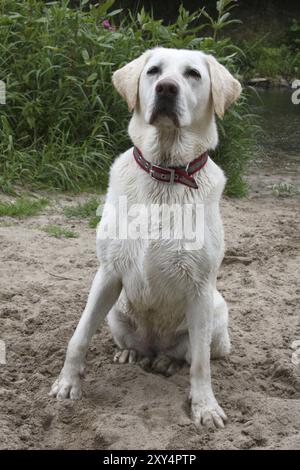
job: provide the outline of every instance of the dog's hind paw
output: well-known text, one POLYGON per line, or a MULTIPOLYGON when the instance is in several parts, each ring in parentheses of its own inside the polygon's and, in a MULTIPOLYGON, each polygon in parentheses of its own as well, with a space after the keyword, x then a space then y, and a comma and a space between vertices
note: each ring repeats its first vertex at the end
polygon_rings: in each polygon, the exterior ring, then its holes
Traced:
POLYGON ((169 357, 163 354, 161 354, 153 359, 146 357, 140 362, 141 367, 148 372, 151 372, 164 375, 168 377, 176 373, 182 366, 182 362, 169 357))
POLYGON ((53 384, 49 393, 49 396, 55 397, 58 399, 62 399, 69 398, 73 400, 79 400, 82 396, 81 385, 79 377, 70 377, 61 375, 53 384))
POLYGON ((155 358, 155 359, 152 364, 152 370, 157 373, 162 374, 168 377, 171 376, 177 372, 182 366, 183 362, 174 359, 164 355, 160 355, 155 358))

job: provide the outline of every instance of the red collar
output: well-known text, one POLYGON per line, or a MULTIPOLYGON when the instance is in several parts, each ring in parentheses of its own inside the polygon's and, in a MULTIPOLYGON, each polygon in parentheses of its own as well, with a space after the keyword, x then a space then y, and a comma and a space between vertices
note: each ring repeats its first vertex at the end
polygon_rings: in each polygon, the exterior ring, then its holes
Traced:
POLYGON ((147 161, 143 156, 140 150, 134 145, 133 151, 133 155, 136 161, 141 168, 149 174, 154 179, 158 181, 170 184, 178 183, 183 184, 192 188, 197 189, 198 187, 196 182, 192 175, 199 171, 200 169, 204 167, 207 162, 208 158, 207 152, 205 152, 201 155, 189 163, 185 166, 173 167, 165 167, 153 164, 147 161))

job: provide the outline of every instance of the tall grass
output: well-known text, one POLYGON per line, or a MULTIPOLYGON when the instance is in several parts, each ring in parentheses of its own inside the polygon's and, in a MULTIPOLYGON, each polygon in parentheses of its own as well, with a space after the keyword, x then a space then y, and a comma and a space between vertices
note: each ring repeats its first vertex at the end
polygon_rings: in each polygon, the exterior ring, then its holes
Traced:
MULTIPOLYGON (((87 6, 85 0, 78 9, 69 8, 68 1, 54 2, 47 4, 40 0, 2 0, 0 7, 0 79, 6 82, 7 94, 6 105, 0 105, 0 187, 8 191, 16 182, 34 187, 46 187, 78 190, 88 186, 102 188, 106 185, 109 165, 114 157, 128 146, 127 125, 129 117, 126 105, 111 87, 111 72, 152 46, 161 45, 169 47, 201 49, 215 54, 232 71, 237 72, 238 57, 243 53, 232 44, 229 38, 219 40, 217 36, 220 30, 230 22, 229 11, 235 2, 231 0, 222 0, 217 3, 216 19, 209 17, 203 8, 190 15, 182 6, 176 23, 166 26, 143 10, 125 16, 120 10, 110 11, 114 1, 108 0, 101 6, 87 6), (116 17, 117 26, 107 29, 103 26, 103 20, 108 19, 112 25, 116 17), (211 37, 201 38, 202 30, 209 27, 211 31, 211 37)), ((232 195, 241 195, 244 190, 234 182, 241 179, 244 167, 251 154, 251 149, 254 143, 252 121, 243 117, 248 113, 245 101, 228 114, 222 124, 221 143, 215 158, 225 168, 229 181, 228 186, 232 195)))

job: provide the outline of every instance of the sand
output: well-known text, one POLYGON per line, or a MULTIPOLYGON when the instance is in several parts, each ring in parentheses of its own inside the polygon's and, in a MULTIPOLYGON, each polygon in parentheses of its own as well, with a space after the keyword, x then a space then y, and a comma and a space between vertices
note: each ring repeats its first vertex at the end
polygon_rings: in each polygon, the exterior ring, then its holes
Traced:
POLYGON ((61 207, 87 197, 51 196, 54 203, 40 215, 19 221, 10 218, 0 219, 0 280, 0 339, 6 343, 7 365, 0 365, 0 448, 19 449, 294 449, 300 449, 300 368, 292 362, 292 343, 300 338, 299 303, 299 221, 296 216, 300 198, 274 198, 270 193, 266 195, 254 194, 241 200, 223 199, 222 209, 226 235, 226 254, 219 277, 219 286, 230 306, 230 330, 233 348, 230 358, 212 362, 213 388, 218 399, 228 415, 229 421, 225 429, 216 431, 197 430, 190 420, 188 406, 189 372, 186 366, 170 378, 144 372, 138 365, 117 365, 111 362, 116 349, 106 324, 102 326, 93 339, 87 358, 87 371, 83 386, 84 396, 81 401, 56 400, 47 396, 50 386, 58 374, 63 363, 67 343, 81 315, 97 264, 95 253, 95 230, 89 228, 86 220, 65 219, 61 207), (59 224, 81 233, 78 239, 55 239, 39 229, 47 223, 59 224))

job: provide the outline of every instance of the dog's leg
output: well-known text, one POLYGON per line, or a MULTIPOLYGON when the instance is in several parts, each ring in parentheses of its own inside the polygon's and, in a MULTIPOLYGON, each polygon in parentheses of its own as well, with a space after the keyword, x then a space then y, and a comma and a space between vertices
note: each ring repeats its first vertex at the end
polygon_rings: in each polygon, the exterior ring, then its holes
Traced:
POLYGON ((122 288, 121 281, 113 274, 106 271, 100 267, 93 281, 86 306, 78 325, 69 343, 64 365, 59 377, 53 385, 49 395, 64 398, 79 399, 81 395, 80 375, 82 375, 84 368, 84 360, 90 341, 100 322, 104 319, 111 308, 118 298, 122 288))
POLYGON ((224 299, 220 293, 215 289, 214 296, 214 306, 213 325, 213 329, 211 347, 211 357, 214 359, 222 358, 229 354, 231 345, 228 330, 228 308, 226 303, 224 299))
POLYGON ((202 288, 202 290, 189 304, 187 308, 187 318, 191 349, 191 394, 190 392, 192 418, 197 426, 204 425, 208 427, 224 427, 224 422, 227 418, 224 412, 217 402, 212 389, 210 367, 210 347, 213 325, 213 287, 208 284, 202 288))

